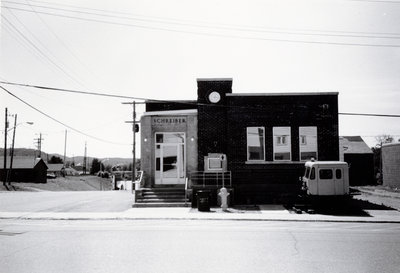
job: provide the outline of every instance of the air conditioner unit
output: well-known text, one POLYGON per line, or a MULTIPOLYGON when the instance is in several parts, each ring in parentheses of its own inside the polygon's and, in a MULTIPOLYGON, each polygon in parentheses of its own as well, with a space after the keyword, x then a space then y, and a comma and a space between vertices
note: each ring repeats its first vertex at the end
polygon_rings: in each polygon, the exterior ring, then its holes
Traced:
POLYGON ((227 171, 227 158, 225 154, 217 153, 209 153, 208 156, 204 156, 204 171, 207 172, 223 172, 227 171))

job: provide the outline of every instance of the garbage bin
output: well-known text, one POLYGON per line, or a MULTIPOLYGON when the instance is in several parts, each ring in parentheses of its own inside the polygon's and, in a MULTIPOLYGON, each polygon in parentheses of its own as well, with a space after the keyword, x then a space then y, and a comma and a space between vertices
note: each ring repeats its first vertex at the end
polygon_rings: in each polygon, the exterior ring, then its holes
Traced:
POLYGON ((210 211, 210 196, 211 192, 207 190, 201 190, 197 191, 197 205, 198 211, 201 211, 206 212, 210 211))

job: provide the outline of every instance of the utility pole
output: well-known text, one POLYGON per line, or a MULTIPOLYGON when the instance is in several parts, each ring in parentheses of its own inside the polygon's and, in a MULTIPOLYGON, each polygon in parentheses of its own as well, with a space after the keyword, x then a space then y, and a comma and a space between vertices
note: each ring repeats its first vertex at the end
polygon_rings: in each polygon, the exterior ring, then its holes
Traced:
POLYGON ((133 155, 132 168, 132 182, 134 182, 136 177, 136 134, 139 130, 138 126, 138 122, 136 120, 136 104, 138 104, 138 103, 134 101, 132 102, 126 102, 121 104, 131 104, 133 108, 132 119, 132 121, 127 121, 127 123, 132 123, 133 139, 133 147, 132 151, 133 155))
POLYGON ((15 136, 17 124, 17 114, 15 114, 14 119, 14 124, 13 135, 11 151, 10 163, 10 167, 8 172, 7 175, 7 181, 9 186, 11 186, 11 181, 10 183, 12 172, 13 162, 14 152, 15 136))
POLYGON ((64 157, 63 161, 64 165, 63 165, 65 169, 66 163, 66 152, 67 138, 67 130, 65 130, 65 138, 64 153, 64 157))
POLYGON ((7 157, 7 138, 8 120, 8 110, 9 109, 5 108, 5 124, 4 137, 5 135, 4 142, 4 159, 3 184, 6 188, 7 172, 7 161, 6 163, 7 157))
POLYGON ((38 150, 39 154, 38 152, 38 157, 41 158, 41 149, 42 139, 43 141, 42 136, 42 135, 40 132, 39 137, 39 138, 33 140, 37 141, 37 146, 38 150))
POLYGON ((83 161, 83 174, 86 174, 87 156, 87 142, 85 142, 84 158, 83 161))

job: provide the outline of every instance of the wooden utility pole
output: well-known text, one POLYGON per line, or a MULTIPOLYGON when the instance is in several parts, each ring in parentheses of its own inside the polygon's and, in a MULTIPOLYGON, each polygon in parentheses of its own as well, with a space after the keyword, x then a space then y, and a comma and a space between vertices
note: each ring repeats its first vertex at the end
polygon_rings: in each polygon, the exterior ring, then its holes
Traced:
POLYGON ((66 152, 67 138, 67 130, 65 130, 65 141, 64 150, 64 154, 63 165, 65 169, 66 163, 66 152))
POLYGON ((17 124, 17 114, 15 114, 14 119, 14 123, 13 136, 11 149, 10 166, 9 170, 7 174, 7 181, 9 186, 11 185, 11 181, 10 183, 12 172, 13 162, 14 152, 15 136, 17 124))
POLYGON ((37 142, 38 153, 38 157, 41 158, 41 149, 42 139, 43 141, 42 137, 42 133, 40 133, 39 136, 39 138, 33 140, 36 140, 37 142))
POLYGON ((133 106, 132 121, 127 121, 127 123, 132 123, 133 139, 133 147, 132 151, 133 155, 132 168, 132 182, 134 182, 136 177, 136 134, 139 130, 138 129, 138 123, 136 120, 136 104, 138 104, 137 102, 134 101, 132 102, 121 103, 124 104, 130 104, 133 106))
POLYGON ((3 178, 3 184, 6 188, 7 172, 7 138, 8 120, 8 110, 9 109, 5 108, 5 122, 4 139, 4 161, 3 178))
POLYGON ((85 142, 84 156, 83 163, 83 174, 86 174, 87 156, 87 142, 85 142))

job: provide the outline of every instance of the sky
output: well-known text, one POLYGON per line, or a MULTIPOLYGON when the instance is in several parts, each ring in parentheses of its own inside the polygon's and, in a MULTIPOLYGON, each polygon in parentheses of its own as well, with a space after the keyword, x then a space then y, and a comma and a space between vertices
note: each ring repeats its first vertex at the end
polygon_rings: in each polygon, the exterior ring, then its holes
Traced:
MULTIPOLYGON (((8 90, 0 89, 0 121, 1 139, 4 139, 4 108, 8 108, 9 114, 18 116, 15 147, 35 148, 35 140, 42 134, 42 151, 64 155, 65 133, 67 129, 66 156, 83 156, 86 142, 88 157, 132 157, 132 128, 128 121, 132 121, 132 106, 121 103, 133 101, 132 97, 163 100, 184 99, 197 99, 197 78, 233 78, 233 93, 306 92, 339 92, 339 113, 364 113, 400 115, 400 1, 346 0, 205 0, 201 1, 185 0, 116 0, 112 1, 54 0, 41 1, 19 0, 7 1, 1 0, 0 86, 8 90), (11 85, 5 82, 117 95, 129 98, 102 97, 11 85)), ((375 136, 389 134, 400 140, 400 118, 339 115, 339 135, 361 135, 370 147, 376 145, 375 136)), ((137 108, 138 121, 145 108, 140 104, 137 108)), ((8 120, 13 123, 14 117, 9 115, 8 120)), ((10 129, 8 133, 10 144, 12 135, 10 129)), ((137 157, 141 149, 137 146, 137 157)))

